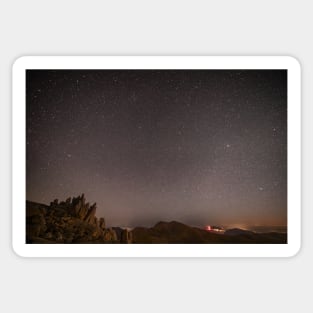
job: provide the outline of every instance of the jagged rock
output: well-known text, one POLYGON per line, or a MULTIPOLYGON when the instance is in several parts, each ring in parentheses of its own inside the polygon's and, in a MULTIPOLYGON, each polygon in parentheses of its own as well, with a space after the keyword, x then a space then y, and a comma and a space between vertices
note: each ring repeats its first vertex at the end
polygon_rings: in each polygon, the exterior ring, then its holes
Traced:
POLYGON ((96 203, 94 203, 89 209, 84 219, 87 223, 93 223, 94 225, 94 219, 96 211, 96 203))
POLYGON ((59 202, 57 199, 50 203, 50 206, 27 201, 26 208, 26 243, 92 243, 119 242, 119 238, 114 230, 105 228, 105 218, 96 219, 96 202, 91 206, 86 201, 84 194, 80 196, 66 199, 66 201, 59 202))
POLYGON ((101 229, 105 229, 105 220, 102 216, 99 220, 99 226, 101 229))
POLYGON ((117 240, 117 235, 115 231, 111 228, 110 227, 109 232, 111 235, 111 241, 117 241, 118 239, 117 240))
POLYGON ((54 206, 53 207, 59 206, 58 205, 58 199, 55 199, 54 201, 50 203, 50 207, 54 206))
POLYGON ((114 230, 117 236, 117 239, 120 243, 121 241, 121 235, 123 231, 123 228, 117 227, 113 227, 114 230))
POLYGON ((65 205, 70 205, 71 201, 71 197, 67 198, 65 202, 67 204, 65 205))
POLYGON ((73 198, 70 210, 73 215, 81 219, 84 219, 89 210, 89 203, 85 203, 85 198, 83 193, 82 196, 78 196, 77 198, 73 198))
POLYGON ((117 241, 117 236, 115 231, 111 228, 104 230, 103 239, 106 241, 110 241, 112 242, 117 241))

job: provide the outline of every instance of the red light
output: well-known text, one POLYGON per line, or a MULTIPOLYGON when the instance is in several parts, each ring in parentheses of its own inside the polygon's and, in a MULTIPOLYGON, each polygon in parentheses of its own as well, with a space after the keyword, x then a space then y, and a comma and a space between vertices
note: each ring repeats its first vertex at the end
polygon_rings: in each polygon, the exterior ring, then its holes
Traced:
POLYGON ((206 225, 206 230, 209 231, 211 231, 211 226, 209 224, 207 227, 206 225))

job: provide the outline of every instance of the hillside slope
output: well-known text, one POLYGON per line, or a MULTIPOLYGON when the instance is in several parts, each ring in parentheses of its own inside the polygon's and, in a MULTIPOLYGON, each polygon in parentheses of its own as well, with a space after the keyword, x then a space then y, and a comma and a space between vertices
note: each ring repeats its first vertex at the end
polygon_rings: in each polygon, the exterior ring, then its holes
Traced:
POLYGON ((241 230, 236 232, 230 230, 224 234, 219 234, 207 231, 203 229, 188 226, 184 224, 174 221, 170 222, 160 222, 151 228, 138 227, 132 230, 133 238, 133 243, 160 243, 184 244, 201 244, 205 243, 216 244, 257 243, 278 243, 287 243, 287 235, 279 233, 254 233, 249 231, 241 230))

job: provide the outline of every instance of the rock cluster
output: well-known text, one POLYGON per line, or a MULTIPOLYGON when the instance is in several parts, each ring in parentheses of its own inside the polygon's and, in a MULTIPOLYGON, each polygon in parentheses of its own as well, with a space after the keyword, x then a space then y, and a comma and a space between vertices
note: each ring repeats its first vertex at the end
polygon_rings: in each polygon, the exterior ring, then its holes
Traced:
POLYGON ((114 229, 105 227, 105 220, 102 216, 99 220, 96 216, 96 202, 92 206, 87 202, 83 193, 81 196, 70 198, 59 203, 57 199, 51 202, 49 206, 28 201, 26 201, 26 242, 29 243, 130 243, 130 240, 124 240, 130 236, 125 235, 119 239, 114 229))

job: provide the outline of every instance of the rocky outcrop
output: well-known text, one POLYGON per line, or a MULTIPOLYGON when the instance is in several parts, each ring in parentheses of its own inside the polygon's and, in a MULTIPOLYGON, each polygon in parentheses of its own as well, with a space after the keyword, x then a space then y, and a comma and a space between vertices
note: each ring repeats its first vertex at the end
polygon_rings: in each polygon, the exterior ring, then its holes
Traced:
POLYGON ((105 229, 105 220, 102 216, 99 220, 99 226, 101 229, 105 229))
POLYGON ((123 229, 121 233, 121 243, 128 243, 126 244, 132 243, 132 234, 129 230, 125 229, 123 229))
POLYGON ((84 219, 89 209, 89 203, 85 203, 85 198, 83 193, 82 196, 78 196, 76 199, 75 196, 72 200, 71 204, 71 211, 72 215, 77 217, 81 219, 84 219))
MULTIPOLYGON (((29 243, 118 243, 122 242, 118 237, 114 229, 105 227, 105 220, 102 216, 99 220, 96 216, 96 203, 90 206, 86 201, 84 194, 80 196, 66 199, 66 201, 59 202, 56 198, 49 206, 28 201, 26 201, 26 242, 29 243)), ((129 241, 122 240, 125 243, 129 243, 129 241)))

